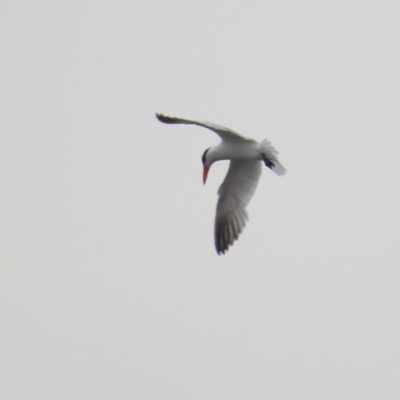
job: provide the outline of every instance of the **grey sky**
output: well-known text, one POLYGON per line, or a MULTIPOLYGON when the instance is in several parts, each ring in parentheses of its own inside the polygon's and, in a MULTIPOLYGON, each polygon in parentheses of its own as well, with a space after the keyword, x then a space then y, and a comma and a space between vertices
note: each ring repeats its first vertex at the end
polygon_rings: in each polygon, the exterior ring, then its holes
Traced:
POLYGON ((9 399, 396 399, 400 398, 400 262, 399 248, 400 224, 399 134, 400 120, 400 5, 395 2, 333 1, 185 2, 5 1, 0 4, 0 192, 0 319, 0 398, 9 399), (256 194, 248 209, 251 218, 242 236, 225 256, 216 256, 213 243, 213 222, 218 190, 228 163, 213 164, 206 187, 202 185, 201 154, 219 140, 213 133, 197 127, 161 125, 154 117, 155 112, 219 123, 258 140, 268 138, 277 149, 289 175, 279 178, 265 168, 256 194))

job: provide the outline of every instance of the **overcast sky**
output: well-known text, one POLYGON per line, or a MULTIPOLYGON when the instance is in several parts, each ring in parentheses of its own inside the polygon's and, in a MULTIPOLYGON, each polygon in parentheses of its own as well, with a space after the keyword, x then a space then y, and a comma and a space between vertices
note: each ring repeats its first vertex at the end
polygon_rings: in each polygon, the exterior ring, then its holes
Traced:
POLYGON ((0 397, 4 399, 137 399, 142 400, 343 399, 400 399, 400 131, 400 3, 393 1, 133 1, 0 1, 0 17, 0 397), (198 127, 162 125, 154 118, 155 112, 219 123, 257 140, 270 139, 289 173, 281 179, 265 167, 257 192, 248 208, 250 220, 239 240, 224 257, 216 254, 213 242, 213 224, 218 188, 229 164, 220 161, 211 168, 207 185, 202 184, 201 154, 220 140, 214 133, 198 127))

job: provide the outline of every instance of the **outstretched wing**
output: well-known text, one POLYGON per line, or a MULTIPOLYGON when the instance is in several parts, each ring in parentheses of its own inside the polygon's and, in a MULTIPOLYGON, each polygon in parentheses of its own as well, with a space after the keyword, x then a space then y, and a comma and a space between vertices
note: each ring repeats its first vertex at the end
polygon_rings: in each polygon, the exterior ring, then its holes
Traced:
POLYGON ((215 224, 215 245, 218 254, 224 254, 239 236, 245 227, 248 216, 246 207, 255 193, 262 170, 262 165, 261 161, 255 160, 232 160, 226 176, 218 192, 219 196, 216 213, 215 224))
POLYGON ((164 116, 164 115, 156 113, 156 116, 159 121, 168 124, 184 124, 195 125, 203 127, 211 130, 217 134, 224 141, 232 142, 232 141, 236 142, 241 141, 253 141, 253 139, 247 138, 228 128, 223 127, 212 123, 196 121, 173 117, 164 116))

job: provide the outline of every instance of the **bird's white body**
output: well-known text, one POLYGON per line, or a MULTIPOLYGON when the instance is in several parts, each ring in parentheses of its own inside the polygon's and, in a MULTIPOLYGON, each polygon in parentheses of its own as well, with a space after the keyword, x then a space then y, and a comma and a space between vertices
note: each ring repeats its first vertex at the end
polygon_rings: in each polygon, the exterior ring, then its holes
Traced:
POLYGON ((210 161, 214 162, 222 160, 241 160, 245 159, 250 160, 261 160, 262 158, 260 154, 260 144, 255 141, 249 141, 247 142, 222 142, 215 146, 211 148, 207 153, 207 157, 210 161))
POLYGON ((227 175, 218 192, 219 198, 217 206, 215 225, 215 243, 218 254, 224 254, 237 238, 242 231, 248 218, 246 207, 255 192, 262 170, 262 162, 278 175, 283 175, 286 171, 277 158, 278 152, 274 149, 269 141, 265 140, 260 143, 252 139, 244 137, 229 129, 221 126, 205 122, 169 117, 159 114, 155 114, 162 123, 173 124, 188 124, 202 126, 215 132, 220 136, 221 142, 217 145, 206 150, 203 155, 204 174, 203 178, 205 182, 209 168, 215 161, 226 160, 231 161, 227 175))

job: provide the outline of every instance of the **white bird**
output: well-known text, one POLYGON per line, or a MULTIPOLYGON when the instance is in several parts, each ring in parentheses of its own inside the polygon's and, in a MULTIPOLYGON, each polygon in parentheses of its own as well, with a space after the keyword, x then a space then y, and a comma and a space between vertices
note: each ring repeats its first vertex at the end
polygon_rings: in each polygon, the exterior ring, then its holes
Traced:
POLYGON ((212 130, 221 138, 221 142, 216 146, 206 149, 202 155, 203 171, 203 183, 205 184, 210 167, 214 162, 222 160, 230 160, 230 165, 226 176, 218 191, 219 198, 217 205, 215 223, 215 243, 217 254, 224 254, 239 236, 245 226, 248 219, 246 208, 256 190, 262 170, 262 162, 278 175, 283 175, 287 172, 277 158, 278 153, 267 139, 259 143, 252 139, 244 137, 230 129, 210 123, 165 116, 161 114, 155 114, 159 121, 168 124, 188 124, 197 125, 212 130))

